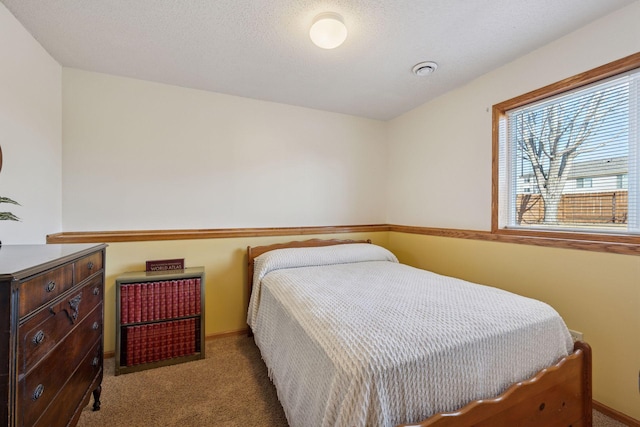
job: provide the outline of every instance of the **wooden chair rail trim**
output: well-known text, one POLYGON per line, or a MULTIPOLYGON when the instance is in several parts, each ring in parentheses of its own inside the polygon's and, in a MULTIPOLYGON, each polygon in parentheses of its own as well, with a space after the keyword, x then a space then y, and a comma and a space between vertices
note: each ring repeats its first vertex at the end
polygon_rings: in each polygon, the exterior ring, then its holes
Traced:
POLYGON ((411 234, 416 234, 443 237, 499 242, 504 243, 524 244, 545 247, 583 250, 630 255, 640 255, 640 236, 596 235, 562 233, 550 232, 531 232, 516 230, 502 230, 496 233, 488 231, 435 228, 395 225, 390 225, 390 231, 411 234))
POLYGON ((353 233, 386 232, 390 231, 402 233, 498 242, 603 252, 630 255, 640 255, 640 236, 576 234, 555 232, 534 232, 518 230, 501 230, 497 232, 412 226, 387 224, 374 224, 370 225, 357 225, 301 227, 249 228, 217 229, 102 231, 80 232, 65 232, 47 235, 46 243, 104 243, 200 239, 307 235, 353 233))
POLYGON ((367 225, 314 226, 306 227, 242 228, 214 229, 153 230, 105 231, 71 232, 64 232, 47 235, 46 243, 77 243, 128 242, 174 240, 206 239, 252 237, 284 236, 351 233, 389 231, 389 226, 385 224, 371 224, 367 225))

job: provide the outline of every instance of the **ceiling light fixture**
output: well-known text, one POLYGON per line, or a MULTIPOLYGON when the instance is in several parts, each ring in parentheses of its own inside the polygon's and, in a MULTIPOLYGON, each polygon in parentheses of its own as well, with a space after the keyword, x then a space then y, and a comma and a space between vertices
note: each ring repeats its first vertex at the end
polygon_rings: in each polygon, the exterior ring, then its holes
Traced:
POLYGON ((425 76, 431 74, 436 71, 438 67, 437 63, 430 61, 424 61, 426 62, 421 62, 415 65, 412 69, 413 73, 418 76, 425 76))
POLYGON ((347 29, 341 16, 336 13, 328 12, 316 16, 310 30, 309 35, 314 44, 324 49, 332 49, 341 45, 345 40, 347 36, 347 29))

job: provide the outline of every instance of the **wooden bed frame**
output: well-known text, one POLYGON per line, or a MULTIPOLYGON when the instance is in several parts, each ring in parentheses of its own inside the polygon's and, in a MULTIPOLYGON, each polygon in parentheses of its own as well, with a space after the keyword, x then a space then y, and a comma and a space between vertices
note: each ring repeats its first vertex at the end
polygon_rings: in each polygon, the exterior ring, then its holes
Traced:
MULTIPOLYGON (((575 343, 574 352, 553 365, 542 370, 529 379, 515 384, 502 394, 492 399, 473 401, 456 412, 436 414, 417 424, 403 424, 398 427, 548 427, 592 427, 592 366, 591 349, 588 344, 580 341, 575 343)), ((299 241, 247 248, 248 274, 248 288, 250 297, 253 284, 254 258, 263 253, 276 249, 302 247, 315 247, 351 243, 371 243, 371 240, 330 240, 313 239, 304 241, 299 241)), ((253 332, 249 329, 250 337, 253 332)))

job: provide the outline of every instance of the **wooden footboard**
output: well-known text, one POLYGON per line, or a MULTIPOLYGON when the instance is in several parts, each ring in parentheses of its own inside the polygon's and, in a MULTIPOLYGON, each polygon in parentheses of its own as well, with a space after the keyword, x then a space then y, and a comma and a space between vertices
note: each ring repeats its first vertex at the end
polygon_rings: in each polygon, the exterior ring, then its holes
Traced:
POLYGON ((590 346, 582 342, 577 342, 571 355, 567 356, 551 367, 544 369, 530 379, 513 385, 501 395, 493 399, 474 401, 456 412, 437 414, 417 424, 404 424, 398 427, 509 427, 517 426, 524 427, 592 427, 591 354, 590 346))

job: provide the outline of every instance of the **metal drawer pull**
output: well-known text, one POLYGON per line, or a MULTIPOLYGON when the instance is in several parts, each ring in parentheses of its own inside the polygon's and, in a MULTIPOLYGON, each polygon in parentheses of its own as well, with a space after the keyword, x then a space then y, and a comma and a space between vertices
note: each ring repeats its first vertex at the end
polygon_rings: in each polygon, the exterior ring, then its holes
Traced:
POLYGON ((78 319, 79 315, 79 307, 82 298, 82 294, 79 294, 67 301, 63 301, 57 304, 50 307, 50 311, 52 314, 56 314, 62 311, 65 311, 70 320, 72 324, 78 319))
POLYGON ((96 365, 97 367, 99 363, 99 359, 98 357, 94 357, 92 361, 91 365, 95 367, 96 365))
POLYGON ((89 270, 93 269, 94 265, 95 264, 91 261, 89 261, 87 265, 87 266, 89 270))
POLYGON ((93 289, 93 293, 94 295, 98 295, 100 291, 99 287, 97 287, 93 289))
POLYGON ((56 285, 54 281, 49 281, 46 286, 45 288, 46 292, 51 292, 55 289, 56 285))
POLYGON ((45 337, 45 333, 41 330, 39 331, 38 331, 32 339, 32 341, 34 345, 38 345, 43 341, 45 337))
POLYGON ((99 324, 97 321, 93 323, 92 328, 93 330, 97 330, 99 328, 99 324))
POLYGON ((81 301, 81 294, 80 294, 75 297, 69 301, 69 305, 72 312, 71 313, 72 322, 74 321, 78 318, 79 310, 79 305, 81 301))
POLYGON ((35 389, 32 395, 32 400, 35 401, 41 397, 44 391, 44 386, 41 384, 39 384, 35 389))

